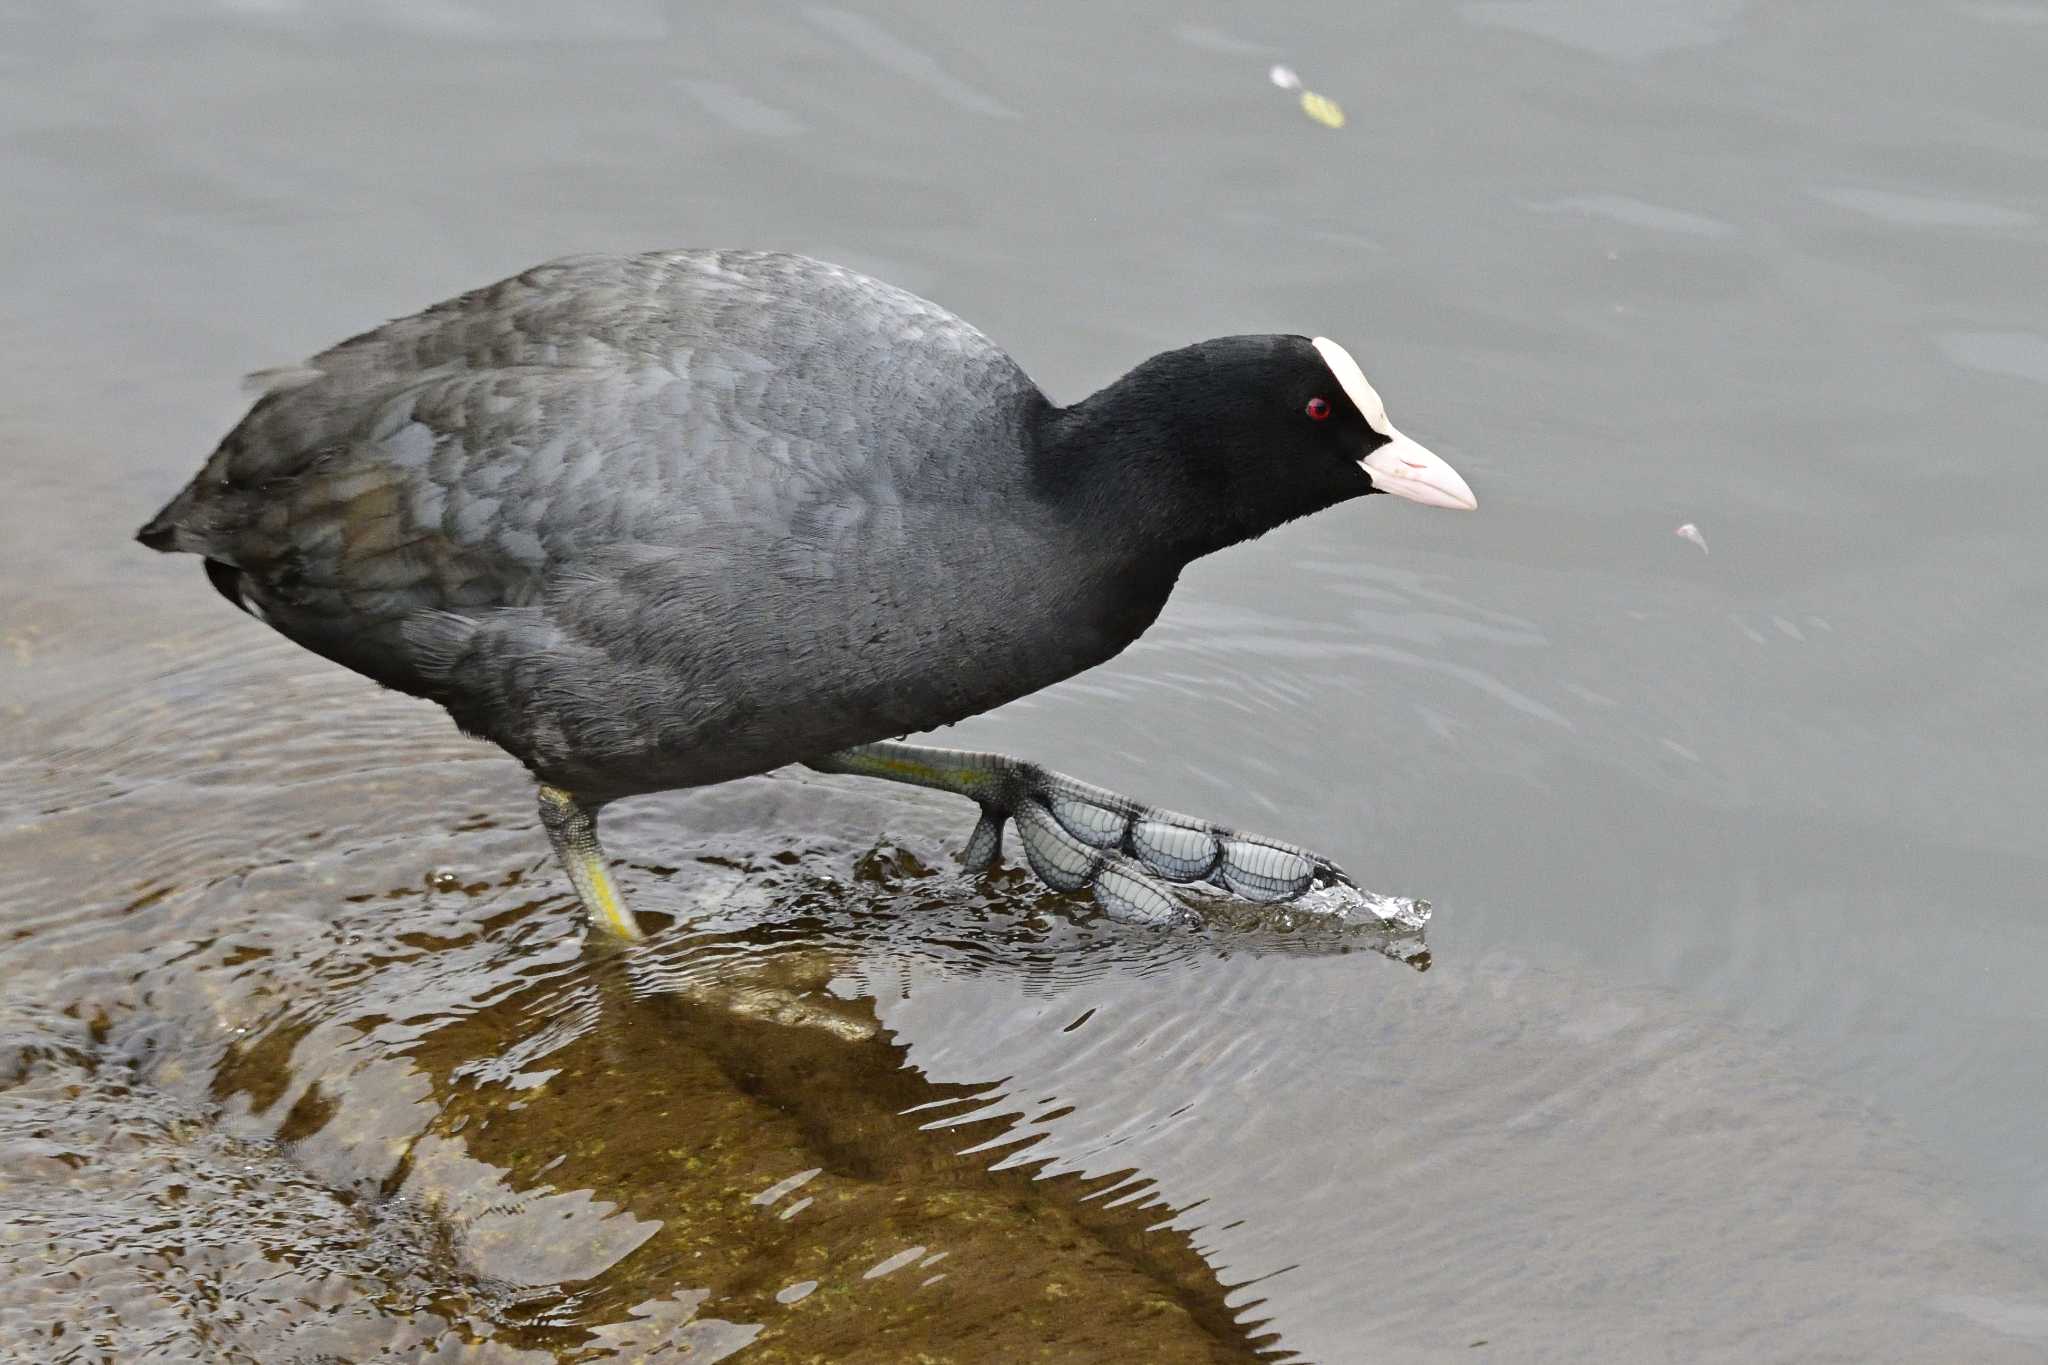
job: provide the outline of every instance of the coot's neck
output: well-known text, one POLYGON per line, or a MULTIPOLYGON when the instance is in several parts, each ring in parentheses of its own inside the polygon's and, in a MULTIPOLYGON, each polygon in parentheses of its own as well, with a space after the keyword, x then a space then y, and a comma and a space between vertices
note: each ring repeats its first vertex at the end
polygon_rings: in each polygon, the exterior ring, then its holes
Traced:
POLYGON ((1201 392, 1200 378, 1206 363, 1199 345, 1154 357, 1107 387, 1073 406, 1042 410, 1034 443, 1033 476, 1039 495, 1066 514, 1104 551, 1132 567, 1175 575, 1192 560, 1263 532, 1269 525, 1247 524, 1248 509, 1232 488, 1221 486, 1218 471, 1227 465, 1213 449, 1221 434, 1216 423, 1188 398, 1201 392))

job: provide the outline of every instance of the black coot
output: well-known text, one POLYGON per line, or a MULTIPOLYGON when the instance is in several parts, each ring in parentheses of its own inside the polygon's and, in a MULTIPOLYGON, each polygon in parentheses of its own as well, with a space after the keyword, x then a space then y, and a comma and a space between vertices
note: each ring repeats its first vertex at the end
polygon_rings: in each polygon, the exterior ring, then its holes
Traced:
POLYGON ((1090 886, 1112 914, 1155 921, 1189 913, 1160 883, 1207 881, 1256 900, 1284 900, 1349 880, 1308 851, 1137 804, 1024 762, 885 741, 988 710, 1110 659, 1152 624, 1188 561, 1350 498, 1386 491, 1433 506, 1473 508, 1472 492, 1447 464, 1397 432, 1351 356, 1330 340, 1281 335, 1223 337, 1156 356, 1083 403, 1059 408, 986 336, 934 304, 843 268, 784 253, 680 251, 557 260, 344 342, 298 367, 261 376, 268 389, 190 484, 138 533, 146 546, 198 554, 222 594, 290 639, 387 686, 442 703, 464 730, 497 742, 534 772, 554 848, 592 915, 626 937, 638 933, 603 864, 593 813, 610 799, 756 774, 791 762, 942 787, 982 804, 969 860, 998 857, 1004 819, 1016 818, 1029 862, 1057 888, 1090 886))

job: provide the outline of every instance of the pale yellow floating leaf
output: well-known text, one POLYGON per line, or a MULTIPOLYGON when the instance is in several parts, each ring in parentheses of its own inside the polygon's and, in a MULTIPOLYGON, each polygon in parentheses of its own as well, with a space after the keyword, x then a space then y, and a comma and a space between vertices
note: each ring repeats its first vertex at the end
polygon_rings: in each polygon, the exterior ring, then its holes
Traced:
POLYGON ((1329 128, 1336 129, 1343 127, 1346 121, 1344 112, 1336 102, 1328 97, 1312 91, 1303 90, 1300 97, 1300 106, 1305 115, 1314 121, 1329 128))

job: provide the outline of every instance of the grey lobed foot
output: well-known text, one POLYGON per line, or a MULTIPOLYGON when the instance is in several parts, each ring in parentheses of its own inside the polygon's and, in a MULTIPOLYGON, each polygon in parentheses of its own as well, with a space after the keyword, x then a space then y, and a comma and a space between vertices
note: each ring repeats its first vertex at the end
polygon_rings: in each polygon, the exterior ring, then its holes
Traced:
POLYGON ((1146 924, 1196 924, 1201 920, 1166 884, 1209 885, 1256 904, 1300 903, 1321 913, 1347 914, 1362 908, 1386 918, 1335 864, 1303 848, 1135 802, 1116 793, 1008 756, 885 743, 844 751, 812 765, 824 771, 857 773, 952 791, 976 800, 983 812, 961 857, 970 868, 985 868, 1001 857, 1004 823, 1015 820, 1026 860, 1039 878, 1060 892, 1089 889, 1112 918, 1146 924))
POLYGON ((1231 830, 1201 819, 1146 806, 1034 765, 1020 764, 1014 776, 1021 791, 1007 809, 987 807, 967 853, 999 851, 1002 816, 1015 820, 1026 860, 1047 885, 1066 892, 1089 888, 1112 917, 1143 923, 1198 924, 1200 918, 1161 883, 1206 884, 1257 904, 1293 903, 1319 885, 1351 887, 1350 879, 1331 862, 1292 844, 1231 830))

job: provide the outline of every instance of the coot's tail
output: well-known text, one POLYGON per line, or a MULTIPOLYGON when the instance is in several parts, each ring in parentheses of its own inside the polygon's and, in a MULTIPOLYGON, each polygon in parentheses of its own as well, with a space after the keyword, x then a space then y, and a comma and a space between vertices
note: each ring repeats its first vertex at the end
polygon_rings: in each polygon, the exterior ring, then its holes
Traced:
POLYGON ((136 533, 135 539, 149 548, 162 552, 176 552, 190 548, 179 543, 178 528, 160 515, 149 522, 136 533))
POLYGON ((135 533, 136 540, 149 548, 166 553, 194 553, 204 556, 204 567, 210 583, 229 601, 251 615, 261 615, 253 607, 244 588, 242 570, 216 556, 208 536, 192 524, 197 521, 193 486, 188 486, 135 533))
POLYGON ((161 552, 206 553, 209 547, 204 536, 194 525, 199 519, 193 515, 197 510, 192 486, 188 485, 136 532, 135 540, 148 547, 161 552))

